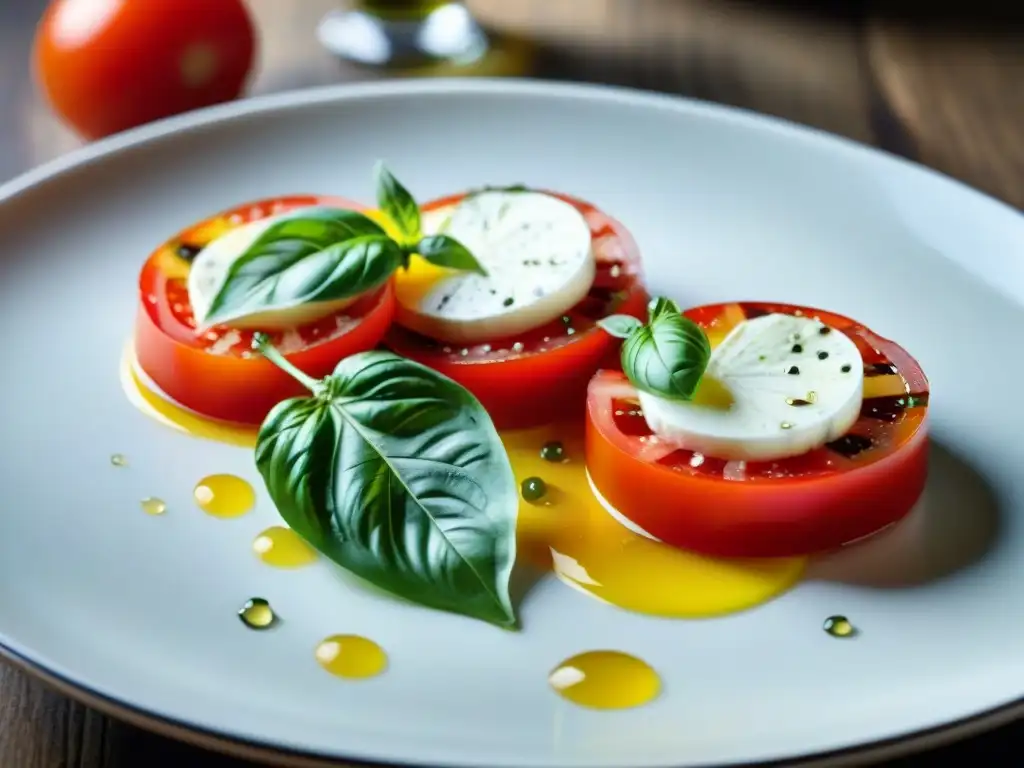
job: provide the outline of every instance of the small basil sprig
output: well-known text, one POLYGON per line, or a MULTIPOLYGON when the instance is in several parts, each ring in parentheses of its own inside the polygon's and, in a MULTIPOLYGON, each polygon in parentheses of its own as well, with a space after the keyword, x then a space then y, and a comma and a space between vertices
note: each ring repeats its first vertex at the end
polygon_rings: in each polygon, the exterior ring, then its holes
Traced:
POLYGON ((269 360, 306 386, 312 395, 283 401, 270 412, 258 432, 255 461, 280 516, 305 540, 337 564, 385 590, 425 606, 462 614, 511 628, 516 622, 508 587, 516 549, 517 490, 509 460, 491 420, 476 398, 458 384, 429 368, 384 351, 363 352, 342 360, 331 375, 317 381, 295 368, 258 333, 255 347, 269 360))
POLYGON ((637 388, 657 396, 674 400, 691 400, 707 367, 711 353, 710 343, 700 326, 681 314, 678 305, 666 298, 655 298, 648 306, 649 320, 646 325, 636 318, 624 315, 613 315, 599 321, 598 325, 611 335, 625 340, 621 352, 621 361, 625 375, 637 388))
POLYGON ((411 254, 417 253, 438 266, 486 274, 477 260, 457 239, 445 234, 422 236, 420 210, 410 194, 381 163, 376 166, 377 202, 400 236, 392 238, 377 222, 357 211, 322 206, 299 209, 276 220, 233 262, 207 308, 195 306, 198 331, 255 314, 285 310, 313 303, 342 301, 382 286, 399 267, 408 267, 411 254))
POLYGON ((409 253, 417 253, 429 262, 439 266, 465 271, 473 271, 486 276, 485 271, 470 251, 457 240, 449 235, 439 232, 425 237, 422 232, 422 218, 420 208, 406 188, 399 183, 381 161, 375 165, 375 172, 378 207, 386 215, 400 235, 400 242, 405 249, 407 266, 409 253))

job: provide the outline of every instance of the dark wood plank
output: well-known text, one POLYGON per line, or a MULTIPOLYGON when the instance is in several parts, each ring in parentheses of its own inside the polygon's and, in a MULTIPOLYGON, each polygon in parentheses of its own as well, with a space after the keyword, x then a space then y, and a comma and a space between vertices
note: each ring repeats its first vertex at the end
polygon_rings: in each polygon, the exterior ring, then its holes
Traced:
POLYGON ((992 19, 973 27, 949 18, 922 24, 901 18, 874 17, 867 27, 867 52, 872 72, 892 109, 915 144, 919 160, 1019 207, 1024 204, 1024 92, 1020 85, 1024 76, 1024 48, 1020 22, 1009 18, 1000 23, 992 19))
POLYGON ((478 0, 472 4, 481 19, 501 29, 532 35, 544 45, 540 74, 564 79, 619 84, 692 96, 779 116, 871 143, 874 139, 870 111, 870 97, 857 24, 845 14, 810 16, 770 4, 724 0, 589 0, 585 5, 570 1, 533 0, 518 2, 503 0, 478 0))
MULTIPOLYGON (((781 116, 868 142, 874 141, 858 36, 844 19, 813 17, 727 0, 641 0, 589 0, 585 14, 573 0, 476 0, 470 3, 481 19, 501 32, 527 35, 540 41, 541 53, 531 74, 557 78, 622 84, 695 96, 781 116)), ((0 8, 0 115, 0 178, 7 178, 80 145, 76 137, 55 118, 33 88, 29 76, 30 33, 45 4, 42 0, 23 0, 0 8)), ((338 62, 317 44, 313 34, 320 17, 340 4, 335 0, 305 0, 301 3, 253 0, 249 3, 262 31, 260 66, 249 92, 254 94, 372 77, 371 73, 338 62)))
POLYGON ((57 694, 28 676, 7 666, 0 666, 0 765, 35 767, 40 766, 103 766, 109 764, 109 733, 124 727, 57 694))
MULTIPOLYGON (((630 85, 704 98, 780 116, 916 157, 1019 204, 1024 197, 1024 151, 1017 137, 1023 101, 1016 82, 1021 56, 1008 41, 985 53, 989 38, 934 37, 874 19, 865 28, 856 3, 819 3, 834 12, 801 13, 796 4, 744 3, 734 0, 472 0, 471 5, 483 20, 500 32, 531 36, 538 44, 534 75, 630 85)), ((12 667, 0 664, 0 766, 15 768, 136 768, 161 757, 190 768, 241 768, 249 763, 200 750, 105 717, 62 696, 12 667)), ((28 56, 32 29, 45 0, 0 3, 0 179, 8 177, 78 146, 78 140, 53 117, 34 91, 29 78, 28 56)), ((262 32, 261 66, 251 90, 253 94, 369 77, 367 72, 340 64, 315 43, 314 28, 323 14, 339 5, 338 0, 249 0, 262 32)), ((1018 731, 1006 728, 998 735, 968 742, 947 753, 936 753, 899 763, 904 767, 932 765, 940 754, 997 767, 1018 731)))

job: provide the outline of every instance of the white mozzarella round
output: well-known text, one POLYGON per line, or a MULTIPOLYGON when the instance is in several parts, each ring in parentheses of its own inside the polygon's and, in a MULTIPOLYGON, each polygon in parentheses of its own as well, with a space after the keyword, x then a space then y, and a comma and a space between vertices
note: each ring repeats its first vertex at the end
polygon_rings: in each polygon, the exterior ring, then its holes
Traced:
POLYGON ((596 267, 589 226, 581 213, 564 201, 543 193, 490 191, 471 195, 453 206, 424 214, 424 235, 446 233, 467 247, 484 268, 488 275, 434 268, 418 259, 408 273, 399 272, 396 283, 399 323, 431 338, 458 344, 468 344, 513 336, 557 319, 584 298, 592 286, 596 267))
MULTIPOLYGON (((282 219, 301 215, 302 209, 294 209, 286 213, 243 224, 216 238, 199 252, 193 261, 188 277, 187 288, 197 326, 201 331, 207 325, 206 321, 212 302, 223 284, 231 267, 268 228, 282 219)), ((278 330, 292 328, 338 312, 355 301, 357 297, 350 297, 336 301, 316 302, 293 307, 269 308, 257 312, 239 313, 220 318, 217 323, 240 329, 278 330)))
POLYGON ((700 388, 693 401, 672 401, 639 391, 639 399, 645 420, 654 433, 677 446, 724 460, 769 461, 800 455, 844 435, 858 419, 863 395, 863 360, 852 339, 810 318, 781 314, 770 314, 739 323, 713 352, 701 387, 713 389, 720 384, 725 394, 710 398, 702 397, 700 388))

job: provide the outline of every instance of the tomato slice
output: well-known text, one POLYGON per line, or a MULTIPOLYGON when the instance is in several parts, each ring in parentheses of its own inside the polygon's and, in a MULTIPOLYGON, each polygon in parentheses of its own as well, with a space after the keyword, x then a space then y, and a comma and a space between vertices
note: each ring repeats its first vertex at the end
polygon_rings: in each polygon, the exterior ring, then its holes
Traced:
MULTIPOLYGON (((547 192, 575 206, 589 222, 597 265, 595 280, 589 294, 559 320, 513 338, 495 339, 487 343, 463 347, 447 345, 396 325, 387 333, 386 344, 395 352, 434 368, 467 388, 482 402, 498 428, 524 428, 582 415, 587 383, 599 366, 617 366, 617 341, 596 326, 597 320, 617 312, 645 318, 647 296, 642 285, 640 254, 633 237, 622 224, 588 203, 560 193, 547 192)), ((466 195, 460 194, 433 201, 422 207, 428 211, 455 204, 466 195)))
POLYGON ((920 497, 926 482, 928 382, 919 365, 905 350, 850 319, 825 311, 783 304, 737 303, 698 307, 684 313, 703 327, 714 346, 741 320, 775 312, 812 316, 853 339, 864 359, 864 397, 859 420, 845 436, 803 455, 778 461, 754 462, 724 461, 660 443, 646 425, 633 387, 620 371, 600 371, 590 383, 587 406, 586 462, 595 487, 620 514, 654 537, 672 545, 715 556, 759 557, 801 555, 830 550, 878 531, 904 517, 920 497))
MULTIPOLYGON (((139 282, 139 304, 135 329, 135 352, 139 368, 169 397, 189 409, 214 419, 257 425, 277 402, 306 392, 296 381, 251 351, 252 333, 220 326, 198 335, 186 286, 191 260, 208 242, 233 227, 300 207, 322 205, 362 210, 359 204, 340 198, 308 195, 267 199, 233 208, 192 226, 160 246, 143 265, 139 282)), ((268 333, 272 341, 289 360, 314 377, 327 376, 341 358, 376 347, 394 316, 393 286, 389 283, 340 312, 296 328, 268 333)))

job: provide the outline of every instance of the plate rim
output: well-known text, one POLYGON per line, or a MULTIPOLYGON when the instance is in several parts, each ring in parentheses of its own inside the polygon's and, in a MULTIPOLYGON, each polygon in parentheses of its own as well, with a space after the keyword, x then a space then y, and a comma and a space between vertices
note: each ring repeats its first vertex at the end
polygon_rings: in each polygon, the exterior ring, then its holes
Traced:
MULTIPOLYGON (((327 755, 316 752, 238 737, 222 730, 186 722, 122 700, 94 689, 46 666, 32 661, 6 645, 0 637, 0 660, 38 680, 54 691, 107 716, 157 735, 225 755, 283 768, 445 768, 434 764, 371 760, 327 755)), ((945 724, 859 745, 766 762, 708 763, 696 768, 845 768, 878 764, 886 760, 912 755, 928 749, 939 748, 1017 721, 1024 715, 1024 697, 994 708, 945 724)))
MULTIPOLYGON (((655 108, 783 135, 864 161, 902 168, 984 201, 1019 217, 1024 214, 1014 206, 942 172, 896 154, 823 129, 743 108, 689 97, 622 86, 540 79, 482 77, 478 78, 397 78, 384 82, 331 84, 253 96, 165 118, 89 143, 42 164, 0 184, 0 207, 42 185, 119 153, 173 136, 252 116, 325 104, 413 95, 442 95, 460 93, 542 97, 556 101, 577 100, 622 108, 655 108)), ((290 768, 383 768, 388 765, 427 768, 425 764, 336 756, 238 736, 224 729, 176 718, 96 689, 27 648, 21 648, 0 630, 0 659, 77 702, 144 730, 220 753, 290 768)), ((767 768, 833 768, 869 764, 938 747, 989 731, 1024 717, 1024 697, 951 721, 899 735, 832 750, 797 755, 768 762, 710 763, 705 768, 736 768, 757 765, 767 768)))
POLYGON ((156 120, 85 144, 0 183, 0 205, 31 189, 60 175, 91 164, 107 156, 179 133, 197 130, 220 123, 270 112, 281 111, 328 103, 410 95, 464 93, 523 95, 606 103, 622 106, 652 107, 732 123, 759 130, 766 130, 871 162, 897 166, 986 201, 1015 216, 1024 216, 1021 210, 989 193, 915 160, 828 130, 747 108, 681 95, 626 86, 518 77, 441 77, 433 78, 397 77, 384 82, 336 83, 254 95, 156 120))

